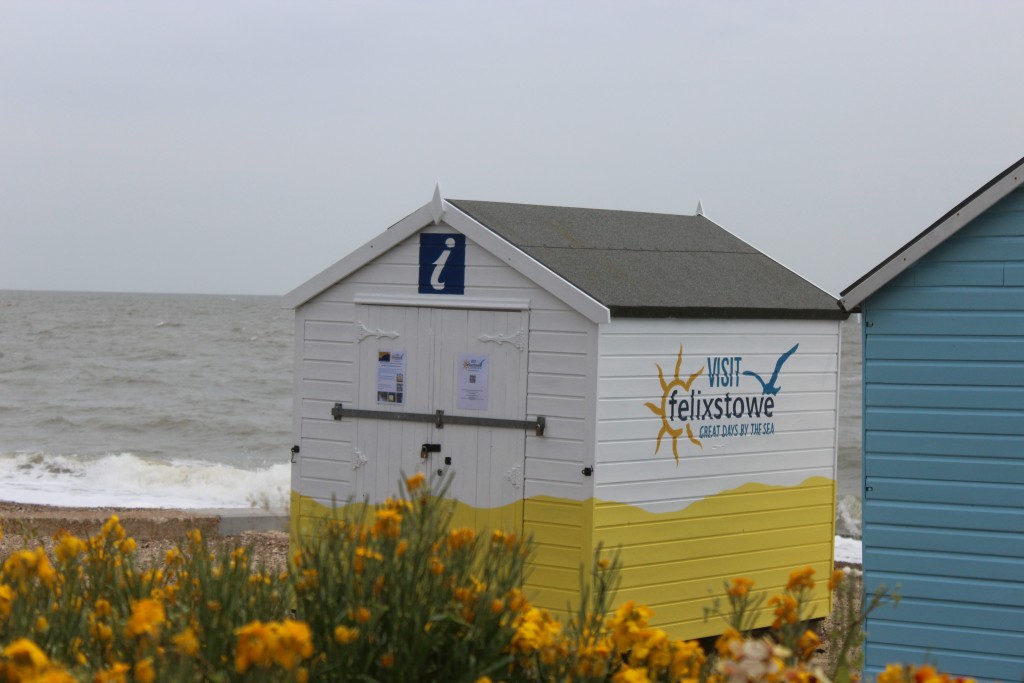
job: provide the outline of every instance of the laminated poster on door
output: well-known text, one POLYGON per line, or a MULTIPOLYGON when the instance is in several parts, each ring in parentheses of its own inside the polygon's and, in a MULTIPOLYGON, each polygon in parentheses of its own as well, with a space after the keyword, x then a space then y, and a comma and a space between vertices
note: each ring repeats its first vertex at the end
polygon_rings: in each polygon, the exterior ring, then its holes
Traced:
POLYGON ((486 411, 488 407, 488 381, 489 377, 488 356, 484 354, 460 353, 457 360, 457 408, 467 410, 477 410, 486 411))

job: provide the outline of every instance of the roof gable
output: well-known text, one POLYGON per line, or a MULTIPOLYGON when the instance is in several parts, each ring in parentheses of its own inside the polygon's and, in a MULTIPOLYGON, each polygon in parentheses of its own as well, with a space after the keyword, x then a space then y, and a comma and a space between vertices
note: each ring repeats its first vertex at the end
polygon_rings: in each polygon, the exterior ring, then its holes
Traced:
POLYGON ((701 215, 690 216, 460 200, 443 200, 437 191, 433 200, 284 297, 282 305, 295 309, 428 225, 445 222, 597 324, 615 317, 815 318, 838 319, 846 316, 834 298, 701 215))
POLYGON ((297 308, 325 291, 425 227, 443 223, 467 236, 472 241, 548 291, 587 318, 596 323, 609 322, 610 316, 608 308, 554 273, 547 267, 521 251, 440 197, 438 190, 432 200, 360 247, 284 296, 281 305, 285 308, 297 308))
POLYGON ((840 303, 848 311, 852 311, 872 295, 947 240, 1006 196, 1024 183, 1024 157, 988 182, 848 287, 841 293, 840 303))

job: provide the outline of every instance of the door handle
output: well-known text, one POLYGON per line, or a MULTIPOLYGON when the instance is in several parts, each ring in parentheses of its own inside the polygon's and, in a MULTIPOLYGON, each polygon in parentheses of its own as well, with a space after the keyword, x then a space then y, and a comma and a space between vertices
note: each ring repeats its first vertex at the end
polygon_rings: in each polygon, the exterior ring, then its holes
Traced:
POLYGON ((441 445, 439 444, 424 443, 421 448, 420 455, 421 459, 427 459, 430 453, 437 453, 441 452, 441 445))

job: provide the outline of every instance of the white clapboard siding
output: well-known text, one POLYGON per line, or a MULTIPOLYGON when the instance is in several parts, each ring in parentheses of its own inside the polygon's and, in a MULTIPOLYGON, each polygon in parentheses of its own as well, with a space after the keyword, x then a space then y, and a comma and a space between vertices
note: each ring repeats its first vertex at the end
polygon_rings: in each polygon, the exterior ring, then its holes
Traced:
MULTIPOLYGON (((816 476, 834 480, 839 329, 835 321, 745 320, 670 320, 618 319, 601 327, 595 482, 595 495, 600 500, 632 503, 649 510, 648 503, 678 500, 681 508, 688 502, 751 483, 791 486, 816 476), (678 430, 688 423, 700 445, 692 443, 685 433, 677 439, 678 465, 675 460, 671 435, 664 433, 657 445, 664 421, 648 404, 659 410, 664 399, 662 382, 673 382, 681 347, 683 353, 678 375, 684 382, 703 368, 690 387, 698 399, 733 398, 763 399, 762 387, 753 377, 740 374, 747 369, 769 381, 781 356, 799 343, 797 351, 785 360, 775 384, 778 389, 771 419, 764 414, 730 419, 675 419, 669 426, 678 430), (715 359, 740 357, 739 367, 726 386, 710 386, 715 359), (730 425, 751 429, 754 423, 771 423, 773 434, 726 434, 721 430, 730 425)), ((690 399, 690 393, 677 386, 677 400, 690 399)))
MULTIPOLYGON (((651 438, 635 439, 636 446, 630 444, 629 440, 615 441, 602 441, 597 447, 597 461, 603 463, 648 461, 657 458, 672 458, 671 443, 664 440, 658 455, 654 455, 655 439, 651 438)), ((832 449, 835 444, 835 432, 831 424, 826 428, 774 434, 774 452, 783 453, 819 449, 832 449)), ((764 457, 763 448, 755 440, 741 439, 732 439, 703 448, 686 449, 680 444, 681 460, 683 452, 688 460, 719 456, 751 454, 764 457)))

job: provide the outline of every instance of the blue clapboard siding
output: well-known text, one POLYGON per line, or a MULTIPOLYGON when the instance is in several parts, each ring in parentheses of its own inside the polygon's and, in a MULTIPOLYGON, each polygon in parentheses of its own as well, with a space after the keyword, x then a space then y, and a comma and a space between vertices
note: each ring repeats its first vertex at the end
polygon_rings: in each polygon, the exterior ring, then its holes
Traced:
POLYGON ((875 612, 867 623, 866 674, 876 674, 887 662, 928 660, 947 672, 989 680, 1021 680, 1024 676, 1024 191, 1013 192, 864 302, 864 563, 866 588, 899 585, 902 604, 875 612))

